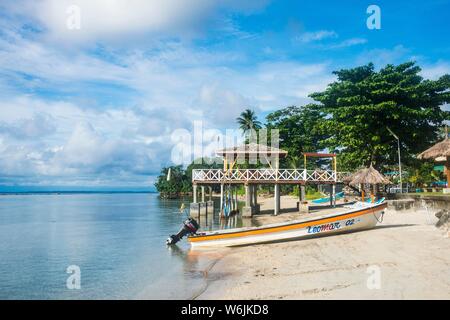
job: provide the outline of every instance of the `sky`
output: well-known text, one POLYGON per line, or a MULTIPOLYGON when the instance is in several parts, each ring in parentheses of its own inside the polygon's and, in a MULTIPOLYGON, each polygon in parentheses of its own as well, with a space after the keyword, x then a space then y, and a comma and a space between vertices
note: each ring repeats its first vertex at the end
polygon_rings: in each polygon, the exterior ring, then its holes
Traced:
POLYGON ((188 139, 182 143, 188 144, 192 141, 194 124, 200 122, 205 134, 225 133, 227 129, 236 129, 236 117, 246 108, 253 109, 262 122, 268 113, 292 105, 301 106, 311 101, 309 94, 326 88, 327 84, 335 80, 332 71, 373 62, 377 69, 389 63, 396 64, 413 60, 421 66, 423 78, 436 79, 450 71, 450 2, 441 0, 421 1, 369 1, 191 0, 187 1, 175 0, 74 0, 8 1, 0 1, 0 188, 47 188, 52 186, 82 188, 143 188, 152 186, 162 167, 174 164, 174 151, 179 143, 173 133, 184 132, 188 139), (380 8, 380 29, 368 29, 367 20, 373 12, 366 13, 371 4, 380 8))

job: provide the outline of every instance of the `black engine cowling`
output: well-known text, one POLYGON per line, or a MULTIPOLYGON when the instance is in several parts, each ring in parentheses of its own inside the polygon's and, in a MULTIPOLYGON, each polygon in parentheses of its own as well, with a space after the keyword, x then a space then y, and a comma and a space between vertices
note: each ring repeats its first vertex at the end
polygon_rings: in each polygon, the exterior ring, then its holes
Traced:
POLYGON ((195 234, 199 228, 199 225, 196 220, 192 218, 189 218, 183 222, 183 226, 182 227, 177 234, 169 236, 170 237, 166 240, 166 244, 171 245, 176 243, 185 236, 191 234, 195 234))

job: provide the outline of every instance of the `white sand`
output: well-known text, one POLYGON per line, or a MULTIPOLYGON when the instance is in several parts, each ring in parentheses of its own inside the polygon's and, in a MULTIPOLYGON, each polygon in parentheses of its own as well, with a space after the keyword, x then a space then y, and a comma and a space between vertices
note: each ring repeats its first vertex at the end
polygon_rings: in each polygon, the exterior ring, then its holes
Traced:
MULTIPOLYGON (((448 233, 434 227, 435 218, 433 213, 428 214, 424 211, 396 212, 387 210, 383 223, 370 230, 305 240, 233 248, 209 271, 207 288, 197 299, 450 299, 450 241, 448 233), (380 285, 377 289, 377 278, 380 285)), ((266 223, 291 219, 299 214, 287 213, 277 217, 269 216, 257 218, 260 222, 266 223)), ((288 206, 295 207, 296 198, 286 197, 281 201, 288 206)), ((260 200, 264 208, 268 208, 274 199, 260 200)))

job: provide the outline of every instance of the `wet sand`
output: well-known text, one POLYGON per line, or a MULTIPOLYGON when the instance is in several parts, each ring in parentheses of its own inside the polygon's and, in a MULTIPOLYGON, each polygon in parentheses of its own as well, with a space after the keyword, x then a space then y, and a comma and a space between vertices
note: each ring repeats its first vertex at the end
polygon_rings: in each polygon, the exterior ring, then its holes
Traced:
MULTIPOLYGON (((400 211, 386 210, 383 223, 370 230, 311 239, 233 248, 208 271, 207 288, 196 298, 201 299, 450 299, 450 239, 447 232, 434 226, 436 219, 433 212, 420 211, 400 211)), ((300 216, 292 211, 275 216, 265 215, 254 218, 258 224, 263 224, 291 219, 300 216)), ((295 206, 296 201, 294 197, 285 196, 282 200, 286 211, 295 206)), ((273 199, 261 199, 262 209, 273 208, 273 199)))

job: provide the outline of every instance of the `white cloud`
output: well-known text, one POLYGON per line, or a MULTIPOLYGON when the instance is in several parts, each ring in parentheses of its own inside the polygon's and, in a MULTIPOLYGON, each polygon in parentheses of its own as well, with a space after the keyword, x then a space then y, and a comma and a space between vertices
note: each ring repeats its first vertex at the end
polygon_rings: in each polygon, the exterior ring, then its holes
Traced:
MULTIPOLYGON (((38 88, 49 88, 54 91, 64 94, 96 90, 94 84, 102 84, 119 86, 120 90, 133 90, 127 97, 127 105, 137 105, 146 110, 167 110, 154 116, 161 117, 167 112, 176 117, 178 110, 182 110, 186 118, 209 113, 228 102, 231 112, 221 116, 214 124, 231 125, 236 115, 239 105, 265 109, 291 104, 299 104, 306 101, 308 87, 324 87, 327 80, 331 78, 327 63, 315 64, 304 64, 297 62, 265 62, 252 64, 248 67, 232 67, 233 63, 241 64, 249 58, 228 52, 214 52, 202 49, 197 49, 175 42, 161 44, 154 50, 145 51, 134 50, 117 53, 111 52, 107 60, 81 52, 74 55, 16 36, 13 40, 0 42, 0 46, 6 48, 1 54, 0 65, 3 70, 8 70, 8 77, 12 74, 29 75, 23 82, 28 85, 30 76, 41 81, 33 84, 38 88), (298 99, 301 91, 303 99, 298 99), (214 96, 217 102, 212 102, 214 96)), ((185 121, 180 119, 177 124, 185 128, 185 121)))
POLYGON ((48 103, 40 100, 24 97, 0 103, 0 109, 5 111, 5 104, 10 108, 5 117, 1 116, 2 122, 2 128, 11 130, 16 133, 22 123, 28 131, 19 131, 20 135, 5 130, 0 130, 0 174, 3 178, 11 176, 23 176, 49 178, 67 177, 68 181, 88 176, 95 180, 109 179, 113 176, 125 175, 128 179, 139 179, 141 175, 149 176, 158 172, 162 161, 168 161, 168 152, 171 146, 166 143, 168 136, 156 131, 137 134, 137 127, 148 121, 146 115, 136 114, 134 110, 105 110, 101 111, 82 109, 75 105, 63 102, 48 103), (46 119, 51 113, 51 123, 42 123, 38 128, 32 126, 37 114, 46 119), (38 133, 44 131, 46 139, 38 139, 34 136, 25 137, 25 134, 38 133), (52 129, 49 133, 47 126, 52 129))
MULTIPOLYGON (((326 39, 335 39, 340 36, 334 31, 330 30, 319 30, 321 31, 310 32, 306 32, 301 34, 295 38, 295 40, 305 44, 312 43, 320 42, 326 39)), ((356 38, 352 38, 346 39, 336 43, 325 43, 327 44, 321 43, 315 44, 316 47, 324 49, 336 49, 349 47, 353 46, 367 43, 367 39, 355 37, 356 38)))
POLYGON ((295 38, 297 40, 304 43, 310 43, 308 42, 318 41, 329 38, 337 38, 338 34, 334 31, 325 30, 321 30, 319 31, 311 32, 307 32, 303 33, 295 38))
POLYGON ((21 119, 15 123, 10 124, 4 122, 0 122, 0 132, 14 137, 20 139, 38 139, 45 136, 49 135, 55 132, 55 126, 54 119, 48 114, 43 114, 36 113, 31 118, 21 119))
MULTIPOLYGON (((131 180, 142 181, 142 176, 156 175, 161 166, 171 164, 171 132, 180 128, 191 130, 193 120, 202 120, 206 130, 217 129, 224 133, 226 128, 236 128, 235 119, 244 108, 266 111, 294 104, 300 105, 309 101, 308 94, 324 88, 332 79, 327 64, 302 64, 294 62, 263 63, 246 70, 220 67, 213 65, 198 65, 194 63, 176 67, 152 57, 145 59, 138 59, 139 65, 128 64, 123 70, 123 85, 134 87, 139 93, 140 97, 119 108, 105 106, 101 108, 61 100, 47 101, 41 98, 21 96, 14 98, 0 97, 0 117, 2 146, 5 150, 0 157, 0 177, 18 176, 41 177, 41 181, 62 181, 64 176, 67 182, 87 184, 102 184, 115 175, 119 181, 131 180), (29 136, 40 133, 43 139, 36 139, 29 136), (36 115, 40 115, 41 119, 38 127, 36 115), (158 69, 157 73, 150 72, 151 68, 158 69), (11 133, 22 133, 23 137, 11 133)), ((59 77, 50 75, 51 82, 58 84, 59 77)), ((104 73, 108 74, 109 63, 105 63, 104 73)), ((83 68, 74 64, 72 68, 83 68)), ((75 84, 83 80, 74 80, 75 84)))
POLYGON ((243 2, 235 0, 146 0, 58 0, 20 1, 14 3, 2 5, 10 12, 30 17, 41 25, 51 39, 66 43, 75 42, 82 42, 96 40, 111 40, 117 38, 124 40, 131 36, 139 36, 152 34, 158 36, 191 36, 200 32, 206 24, 214 24, 223 13, 241 13, 245 14, 256 11, 266 6, 268 1, 260 1, 252 0, 243 2), (73 21, 74 15, 79 13, 79 28, 68 27, 68 21, 73 21))
POLYGON ((217 85, 205 85, 200 88, 199 94, 193 105, 195 109, 202 110, 201 114, 199 114, 199 118, 207 120, 209 123, 213 124, 218 128, 225 126, 233 128, 237 118, 244 108, 251 105, 250 100, 249 99, 234 91, 228 89, 216 84, 217 85))
POLYGON ((383 67, 387 64, 394 64, 403 62, 409 60, 410 58, 409 54, 410 50, 406 48, 402 45, 397 45, 392 48, 378 48, 364 51, 357 57, 356 62, 361 65, 371 62, 375 64, 376 67, 383 67))
POLYGON ((331 45, 330 48, 332 49, 339 48, 343 48, 367 43, 367 39, 361 38, 349 38, 351 39, 347 39, 339 43, 331 45))
POLYGON ((249 57, 230 51, 218 51, 201 48, 178 41, 155 41, 145 50, 133 48, 115 50, 107 46, 100 51, 81 50, 71 51, 54 44, 49 45, 38 38, 28 37, 10 27, 2 31, 8 36, 0 37, 0 87, 7 89, 0 96, 0 183, 13 178, 24 183, 32 181, 36 183, 94 184, 113 183, 114 177, 121 182, 141 181, 159 171, 161 166, 171 163, 171 133, 178 128, 191 129, 193 120, 203 120, 207 132, 236 127, 235 119, 244 108, 248 107, 257 111, 266 111, 294 104, 299 105, 309 101, 308 93, 323 89, 332 77, 327 63, 307 64, 295 61, 248 63, 249 57), (115 96, 124 94, 124 99, 116 101, 115 96))
POLYGON ((450 74, 450 62, 440 61, 434 64, 427 64, 423 67, 422 68, 421 74, 424 78, 433 80, 437 80, 437 79, 445 74, 450 74))

